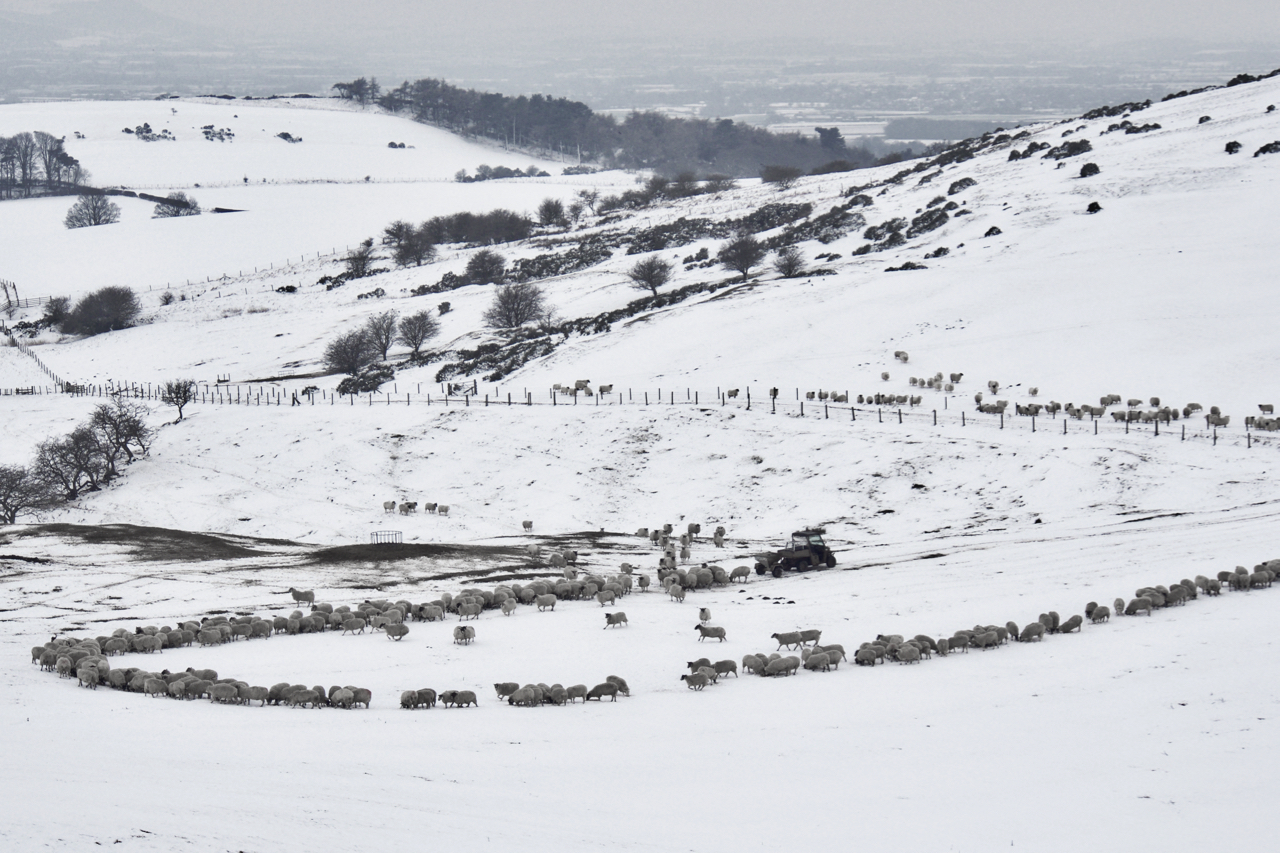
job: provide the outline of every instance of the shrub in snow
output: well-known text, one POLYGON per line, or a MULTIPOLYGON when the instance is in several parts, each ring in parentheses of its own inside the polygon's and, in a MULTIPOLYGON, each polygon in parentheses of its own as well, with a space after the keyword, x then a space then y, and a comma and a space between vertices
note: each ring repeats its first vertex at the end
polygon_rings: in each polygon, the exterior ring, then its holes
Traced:
POLYGON ((1099 212, 1103 209, 1099 202, 1094 201, 1089 204, 1087 208, 1087 212, 1091 214, 1099 212))
POLYGON ((1256 157, 1263 154, 1269 154, 1280 153, 1280 141, 1274 141, 1263 146, 1256 151, 1253 156, 1256 157))
POLYGON ((1002 234, 1002 230, 997 226, 992 226, 984 235, 984 237, 993 237, 1002 234))
POLYGON ((977 184, 976 180, 966 177, 953 182, 948 189, 948 195, 954 195, 964 190, 977 184))
POLYGON ((1231 141, 1226 143, 1225 150, 1227 154, 1234 154, 1240 152, 1242 145, 1237 141, 1231 141))
POLYGON ((354 394, 375 392, 384 383, 394 379, 394 372, 391 368, 384 365, 371 365, 355 376, 349 376, 340 382, 337 388, 338 394, 354 394))
POLYGON ((1082 166, 1080 173, 1080 177, 1083 178, 1091 177, 1100 173, 1100 169, 1098 165, 1094 163, 1087 163, 1082 166))

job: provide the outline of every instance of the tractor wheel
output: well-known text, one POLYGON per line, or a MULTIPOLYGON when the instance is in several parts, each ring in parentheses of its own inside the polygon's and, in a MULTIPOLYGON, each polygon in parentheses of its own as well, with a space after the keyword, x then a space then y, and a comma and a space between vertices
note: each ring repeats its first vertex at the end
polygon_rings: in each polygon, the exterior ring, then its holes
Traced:
POLYGON ((826 566, 829 568, 833 568, 836 566, 837 562, 836 558, 834 554, 830 552, 828 552, 826 560, 826 566))
POLYGON ((765 575, 768 570, 768 568, 765 563, 761 562, 757 562, 754 567, 757 575, 761 576, 765 575))
POLYGON ((777 578, 781 578, 783 573, 783 566, 781 562, 772 568, 772 573, 773 577, 777 578))

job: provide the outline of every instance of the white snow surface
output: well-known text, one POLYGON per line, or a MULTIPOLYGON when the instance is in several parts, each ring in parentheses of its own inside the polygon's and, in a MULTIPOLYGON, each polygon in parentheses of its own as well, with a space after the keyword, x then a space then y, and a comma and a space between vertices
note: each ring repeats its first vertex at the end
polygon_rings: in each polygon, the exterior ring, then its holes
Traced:
MULTIPOLYGON (((470 184, 425 182, 482 163, 528 163, 402 120, 359 112, 234 102, 86 103, 0 107, 0 129, 82 130, 90 139, 69 146, 100 181, 190 189, 203 203, 246 208, 245 214, 151 221, 141 202, 119 225, 65 232, 65 199, 0 203, 0 273, 33 297, 128 283, 144 292, 148 324, 84 340, 39 337, 34 351, 65 380, 100 385, 192 376, 240 403, 196 402, 178 424, 172 409, 147 400, 158 435, 151 452, 108 488, 0 534, 0 725, 7 734, 1 837, 11 849, 282 850, 430 843, 629 850, 873 850, 1270 849, 1269 771, 1277 762, 1280 693, 1270 590, 1236 592, 1025 644, 922 662, 766 679, 741 677, 692 693, 679 679, 686 661, 774 651, 771 633, 813 627, 850 650, 879 634, 948 636, 959 628, 1083 612, 1085 603, 1275 558, 1277 445, 1269 433, 1244 434, 1243 418, 1275 398, 1277 301, 1271 293, 1280 156, 1250 156, 1280 135, 1275 79, 1157 104, 1130 117, 1161 131, 1100 134, 1119 117, 1041 127, 1014 143, 1089 138, 1095 150, 1077 159, 1007 161, 1009 144, 873 194, 866 224, 915 215, 962 176, 979 182, 953 197, 972 212, 894 251, 854 257, 859 232, 804 253, 839 252, 829 274, 782 281, 769 271, 740 287, 722 269, 681 269, 671 287, 712 280, 726 287, 565 342, 551 354, 444 406, 433 365, 401 368, 387 394, 332 402, 337 377, 316 377, 324 342, 379 310, 410 312, 452 301, 438 345, 450 351, 495 340, 479 323, 491 286, 411 298, 407 290, 463 267, 471 250, 449 246, 435 264, 370 278, 388 297, 357 301, 363 282, 326 292, 314 280, 339 268, 330 254, 398 219, 501 206, 523 211, 591 184, 613 193, 635 185, 623 174, 470 184), (112 667, 209 667, 252 683, 358 684, 374 690, 370 710, 249 709, 79 689, 29 663, 29 649, 54 634, 92 636, 222 612, 288 613, 292 585, 337 605, 377 598, 420 600, 550 570, 518 548, 577 547, 583 569, 611 575, 627 560, 653 576, 658 555, 634 529, 697 521, 704 527, 690 560, 736 567, 805 525, 824 525, 839 567, 692 593, 681 605, 656 592, 622 599, 630 626, 602 631, 604 609, 589 601, 480 617, 474 646, 452 644, 452 625, 413 623, 407 638, 296 636, 112 659, 112 667), (1056 419, 976 415, 971 398, 993 378, 1005 389, 989 398, 1094 403, 1101 394, 1218 406, 1233 419, 1215 438, 1200 417, 1160 428, 1056 419), (595 683, 621 674, 633 693, 612 703, 521 710, 493 700, 493 682, 595 683), (206 542, 175 550, 95 539, 100 524, 212 532, 248 549, 238 558, 206 542), (454 546, 447 556, 323 558, 317 547, 362 544, 384 529, 400 530, 410 547, 454 546), (920 407, 830 406, 796 399, 815 390, 925 395, 920 407), (402 689, 475 689, 480 708, 401 711, 402 689), (142 144, 118 127, 177 119, 178 142, 142 144), (552 382, 614 383, 607 398, 551 399, 552 382), (234 144, 207 143, 186 129, 242 115, 234 144), (449 503, 450 515, 385 516, 387 499, 449 503), (954 394, 918 390, 906 378, 964 371, 954 394), (697 643, 697 607, 708 606, 729 640, 697 643), (952 250, 920 271, 884 273, 941 245, 952 250), (243 174, 271 179, 266 185, 191 190, 243 174), (161 308, 158 292, 189 277, 188 299, 161 308), (307 384, 326 394, 299 408, 288 401, 307 384), (704 537, 719 523, 730 531, 724 552, 704 537), (292 147, 270 137, 281 129, 305 138, 292 147), (1098 162, 1100 176, 1077 178, 1082 162, 1098 162)), ((758 185, 626 214, 621 226, 645 227, 685 216, 742 216, 769 201, 808 201, 822 214, 851 186, 891 176, 899 167, 803 180, 786 192, 758 185)), ((27 461, 39 440, 65 433, 103 397, 3 396, 2 465, 27 461)), ((618 309, 638 295, 623 282, 635 255, 543 283, 563 318, 618 309)), ((17 349, 0 347, 0 389, 49 382, 17 349)), ((510 258, 556 251, 533 241, 498 248, 510 258)), ((719 240, 663 251, 677 260, 719 240)))

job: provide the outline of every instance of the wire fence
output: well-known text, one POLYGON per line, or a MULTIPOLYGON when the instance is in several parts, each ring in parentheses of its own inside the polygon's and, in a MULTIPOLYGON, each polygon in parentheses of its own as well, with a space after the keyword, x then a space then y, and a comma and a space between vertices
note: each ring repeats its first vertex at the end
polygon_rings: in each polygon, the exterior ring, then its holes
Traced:
MULTIPOLYGON (((671 389, 629 389, 590 394, 555 388, 537 391, 479 387, 478 383, 427 385, 418 382, 399 393, 397 383, 392 390, 347 395, 317 389, 293 390, 257 382, 226 383, 199 383, 190 405, 255 408, 270 407, 297 409, 301 417, 318 405, 333 408, 415 406, 474 409, 604 409, 624 407, 727 409, 860 427, 891 429, 898 426, 934 429, 956 428, 1066 436, 1139 435, 1217 445, 1220 440, 1234 445, 1280 447, 1280 435, 1273 431, 1259 431, 1246 422, 1244 430, 1202 425, 1199 418, 1164 423, 1058 413, 1035 415, 979 412, 949 408, 949 402, 960 398, 944 398, 944 408, 857 405, 803 399, 782 401, 777 396, 753 397, 749 389, 744 393, 721 388, 706 394, 688 388, 683 396, 671 389)), ((110 398, 122 397, 162 402, 162 384, 110 382, 96 385, 61 384, 61 392, 79 396, 110 398)), ((60 393, 56 387, 15 393, 60 393)))

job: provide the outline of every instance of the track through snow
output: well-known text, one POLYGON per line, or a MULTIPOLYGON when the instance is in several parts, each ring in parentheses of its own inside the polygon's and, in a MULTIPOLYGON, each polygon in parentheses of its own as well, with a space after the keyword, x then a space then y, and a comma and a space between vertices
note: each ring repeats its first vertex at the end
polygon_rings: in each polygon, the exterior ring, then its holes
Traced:
MULTIPOLYGON (((414 405, 191 406, 183 422, 154 405, 155 446, 114 483, 42 518, 0 534, 0 731, 6 732, 0 839, 11 849, 282 850, 435 844, 660 851, 1111 849, 1270 851, 1270 777, 1280 758, 1276 589, 1231 594, 1026 644, 929 661, 770 680, 743 677, 694 693, 678 680, 686 661, 772 651, 771 633, 812 627, 849 649, 881 633, 947 635, 975 624, 1025 623, 1052 609, 1066 617, 1138 589, 1275 558, 1277 441, 1243 434, 1241 421, 1277 395, 1273 253, 1280 157, 1248 156, 1280 135, 1278 78, 1151 106, 1132 118, 1163 129, 1140 135, 1101 132, 1119 117, 1038 127, 933 177, 874 187, 867 225, 914 216, 962 176, 979 182, 953 197, 971 213, 895 250, 855 257, 863 229, 804 253, 840 252, 827 274, 720 289, 564 342, 500 382, 497 398, 584 378, 637 392, 622 405, 424 407, 441 363, 397 369, 395 395, 413 391, 414 405), (207 667, 254 682, 352 683, 373 689, 373 708, 353 712, 233 708, 79 689, 29 664, 29 648, 56 633, 89 635, 223 612, 288 613, 292 585, 339 605, 377 596, 427 602, 443 591, 541 572, 521 546, 576 546, 586 569, 613 573, 624 560, 652 573, 658 555, 633 530, 692 521, 729 528, 727 550, 699 541, 691 558, 736 567, 804 525, 825 524, 841 570, 751 581, 672 602, 657 592, 623 599, 629 627, 607 631, 593 601, 481 617, 474 646, 454 646, 449 624, 414 625, 399 644, 375 636, 300 636, 113 659, 112 666, 207 667), (991 378, 1003 383, 998 399, 1091 403, 1103 394, 1222 405, 1233 421, 1214 441, 1199 419, 1153 430, 1058 420, 972 416, 972 397, 991 378), (519 710, 493 701, 492 682, 592 683, 621 674, 634 694, 613 704, 519 710), (800 390, 925 395, 904 421, 810 403, 799 417, 800 390), (480 708, 400 711, 401 689, 475 689, 480 708), (1065 162, 1007 159, 1009 147, 1085 137, 1095 150, 1065 162), (383 514, 388 499, 451 504, 449 516, 383 514), (401 529, 407 544, 398 556, 363 547, 372 531, 401 529), (642 405, 642 392, 696 390, 702 405, 642 405), (953 394, 919 390, 907 378, 964 371, 953 394), (728 641, 697 643, 697 606, 709 606, 728 641), (952 251, 919 272, 883 272, 943 245, 952 251), (744 395, 722 407, 717 392, 734 386, 744 395), (783 386, 776 415, 765 394, 783 386), (1103 173, 1076 178, 1086 160, 1103 173)), ((357 285, 326 292, 314 280, 338 267, 314 254, 366 237, 391 220, 568 198, 589 182, 613 193, 634 184, 627 174, 481 185, 425 182, 499 156, 392 117, 180 102, 178 119, 242 113, 259 124, 222 148, 201 139, 147 145, 119 134, 140 104, 2 107, 0 131, 95 127, 93 145, 71 150, 104 179, 143 183, 154 164, 174 186, 269 174, 281 183, 197 190, 199 198, 255 213, 154 223, 137 207, 120 226, 64 232, 65 199, 0 204, 1 252, 29 297, 56 283, 73 297, 108 283, 156 284, 246 270, 236 281, 181 289, 190 299, 159 307, 157 289, 144 297, 149 324, 87 340, 36 340, 51 370, 80 382, 296 378, 237 385, 285 395, 339 379, 315 376, 323 343, 380 310, 431 310, 448 297, 439 344, 447 352, 494 340, 478 323, 493 289, 479 285, 417 300, 407 290, 462 268, 472 250, 451 246, 436 264, 378 276, 389 298, 356 301, 357 285), (307 140, 291 147, 266 132, 289 124, 307 140), (323 174, 370 185, 285 183, 323 174), (385 151, 388 134, 420 147, 385 151), (280 254, 309 260, 279 270, 280 254)), ((757 185, 624 214, 615 228, 644 228, 689 216, 740 217, 779 199, 830 209, 855 182, 888 179, 891 169, 806 179, 784 192, 757 185)), ((23 463, 42 439, 64 434, 105 398, 0 397, 0 464, 23 463)), ((559 314, 572 319, 622 307, 636 295, 622 275, 639 257, 618 253, 597 267, 543 282, 559 314)), ((0 388, 35 382, 24 356, 0 349, 0 388)), ((729 281, 723 270, 680 269, 672 286, 729 281)), ((502 247, 511 259, 555 250, 530 242, 502 247)), ((675 261, 720 242, 704 240, 662 252, 675 261)))

